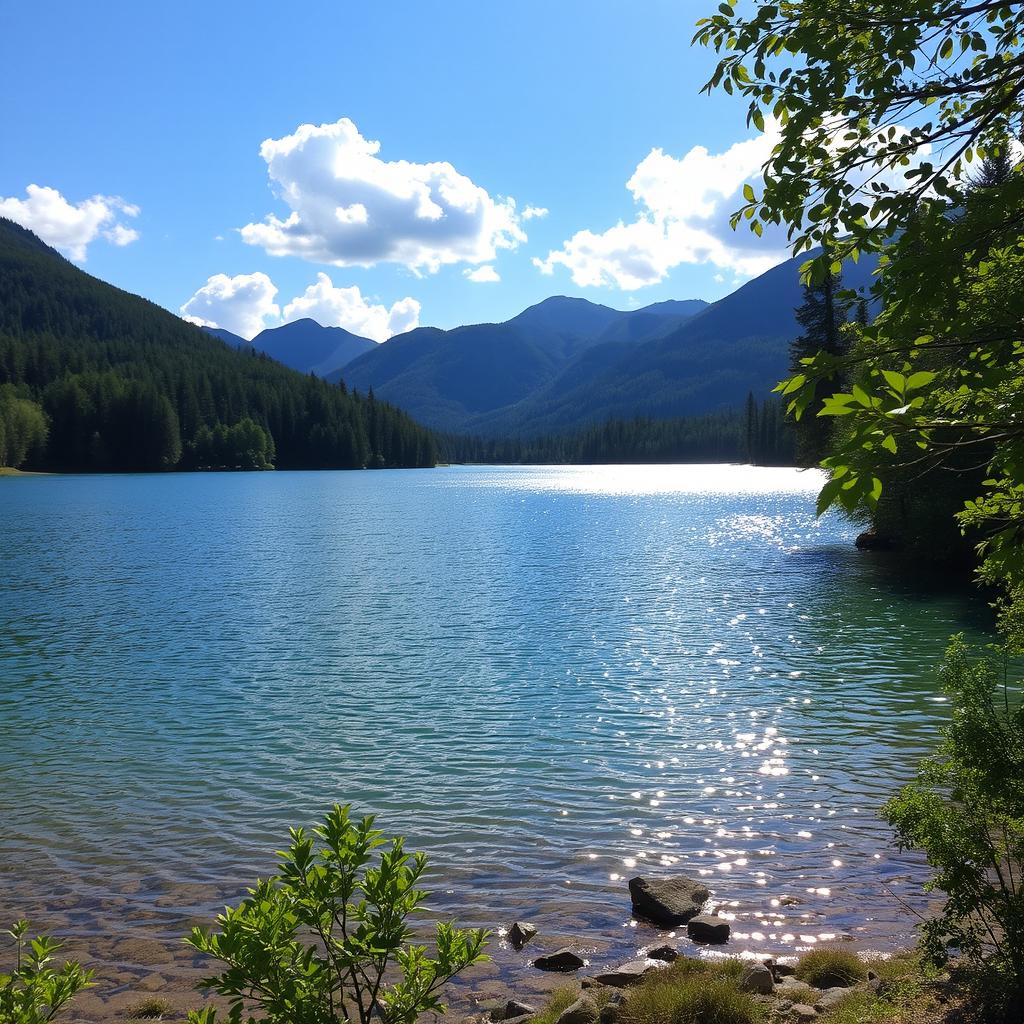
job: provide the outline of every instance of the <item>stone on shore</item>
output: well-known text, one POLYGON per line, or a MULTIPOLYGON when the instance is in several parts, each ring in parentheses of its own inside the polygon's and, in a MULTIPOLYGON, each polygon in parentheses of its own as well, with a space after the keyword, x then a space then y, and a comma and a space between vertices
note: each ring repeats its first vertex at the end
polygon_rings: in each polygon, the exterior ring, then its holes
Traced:
POLYGON ((563 1011, 557 1019, 556 1024, 597 1024, 599 1017, 599 1011, 597 1005, 591 997, 584 993, 581 997, 563 1011))
POLYGON ((634 913, 658 925, 671 926, 685 923, 699 914, 710 895, 709 890, 701 883, 685 876, 649 879, 638 875, 628 882, 634 913))
POLYGON ((538 1009, 529 1004, 513 1000, 508 1000, 503 1007, 492 1010, 491 1017, 492 1022, 507 1022, 522 1018, 527 1018, 538 1013, 538 1009))
POLYGON ((506 937, 515 950, 519 950, 537 934, 537 928, 528 922, 516 921, 507 929, 506 937))
POLYGON ((691 919, 687 924, 687 932, 690 939, 697 943, 712 944, 722 944, 728 941, 731 929, 729 923, 723 919, 715 916, 702 914, 691 919))
POLYGON ((814 1007, 819 1013, 833 1008, 852 994, 849 988, 837 987, 823 991, 816 1000, 814 1007))
POLYGON ((554 952, 540 957, 533 961, 533 966, 540 970, 556 972, 569 972, 577 970, 585 965, 584 960, 570 948, 564 947, 554 952))
POLYGON ((738 987, 741 991, 755 994, 768 995, 772 994, 774 987, 774 981, 771 971, 763 963, 752 963, 746 967, 739 978, 738 987))
POLYGON ((817 1017, 817 1011, 812 1007, 806 1004, 794 1004, 790 1010, 790 1015, 799 1021, 811 1021, 817 1017))
POLYGON ((648 960, 634 960, 621 965, 611 970, 600 973, 594 976, 593 981, 601 985, 618 988, 626 987, 640 982, 647 973, 661 969, 665 963, 653 963, 648 960))

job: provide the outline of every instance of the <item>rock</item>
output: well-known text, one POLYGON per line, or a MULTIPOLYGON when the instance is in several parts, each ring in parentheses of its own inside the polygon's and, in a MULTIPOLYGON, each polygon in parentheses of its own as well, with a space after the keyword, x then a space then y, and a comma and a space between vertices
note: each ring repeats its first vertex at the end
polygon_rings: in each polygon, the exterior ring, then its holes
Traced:
POLYGON ((784 976, 776 982, 776 991, 780 993, 790 993, 796 991, 803 993, 809 986, 792 976, 784 976))
POLYGON ((666 944, 654 948, 647 951, 647 957, 651 959, 659 960, 670 963, 679 958, 680 954, 674 947, 666 944))
POLYGON ((756 994, 769 995, 774 991, 774 981, 771 971, 762 963, 752 963, 745 968, 740 977, 738 984, 740 991, 756 994))
POLYGON ((502 1024, 529 1024, 534 1018, 535 1014, 525 1014, 506 1019, 500 1023, 502 1024))
POLYGON ((599 1015, 599 1020, 600 1024, 617 1024, 619 1017, 620 1009, 618 1004, 614 1003, 606 1003, 601 1009, 599 1015))
POLYGON ((813 987, 822 990, 828 990, 838 988, 849 989, 856 983, 856 979, 852 979, 846 974, 842 972, 831 973, 825 972, 814 983, 813 987))
POLYGON ((508 1000, 504 1006, 491 1011, 491 1021, 496 1022, 507 1022, 536 1015, 538 1011, 536 1007, 514 1000, 508 1000))
POLYGON ((533 962, 533 966, 541 970, 548 971, 567 972, 577 970, 584 966, 584 960, 568 947, 564 947, 554 952, 540 957, 533 962))
POLYGON ((851 994, 849 988, 831 988, 821 993, 813 1007, 819 1012, 824 1012, 836 1006, 851 994))
POLYGON ((516 921, 508 929, 506 935, 507 939, 514 949, 519 950, 537 934, 537 928, 528 922, 516 921))
POLYGON ((709 915, 699 915, 687 922, 687 934, 695 942, 709 944, 722 944, 728 941, 731 929, 729 923, 721 918, 709 915))
POLYGON ((599 1018, 599 1013, 596 1003, 589 995, 583 994, 578 1000, 565 1009, 557 1019, 556 1024, 596 1024, 599 1018))
POLYGON ((873 531, 867 531, 858 535, 855 541, 855 545, 859 550, 880 551, 885 551, 894 549, 897 545, 893 538, 878 534, 873 531))
POLYGON ((788 962, 774 961, 771 966, 772 973, 777 980, 786 977, 792 977, 795 973, 795 965, 788 962))
POLYGON ((699 914, 710 893, 706 886, 685 876, 670 878, 648 879, 638 875, 628 882, 634 913, 660 925, 671 926, 685 923, 699 914))
POLYGON ((817 1017, 817 1011, 812 1007, 806 1004, 794 1004, 790 1009, 790 1015, 800 1021, 810 1021, 817 1017))
POLYGON ((638 983, 650 971, 661 969, 665 965, 661 963, 653 963, 647 960, 635 960, 621 965, 609 971, 603 972, 594 976, 593 981, 602 985, 619 988, 638 983))

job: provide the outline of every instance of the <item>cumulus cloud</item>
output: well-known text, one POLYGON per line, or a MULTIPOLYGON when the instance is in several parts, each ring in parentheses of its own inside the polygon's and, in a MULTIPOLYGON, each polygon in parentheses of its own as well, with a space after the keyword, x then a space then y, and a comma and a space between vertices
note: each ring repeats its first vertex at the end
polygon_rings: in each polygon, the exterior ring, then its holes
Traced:
POLYGON ((261 222, 247 224, 239 230, 244 241, 277 256, 289 255, 336 266, 370 266, 383 261, 399 263, 418 273, 437 271, 442 265, 462 262, 477 264, 491 261, 500 249, 510 249, 527 240, 513 198, 494 197, 447 162, 416 163, 404 160, 385 161, 379 157, 381 143, 364 138, 349 118, 329 124, 303 124, 284 138, 264 140, 260 151, 277 194, 291 211, 283 218, 271 213, 261 222))
POLYGON ((420 302, 410 296, 392 303, 390 307, 368 302, 362 295, 358 287, 336 287, 326 273, 320 272, 315 283, 284 307, 284 322, 309 317, 324 326, 338 326, 358 335, 382 342, 393 336, 419 327, 420 302))
POLYGON ((580 230, 544 259, 534 258, 533 262, 544 274, 552 274, 558 265, 568 268, 577 286, 612 285, 628 291, 662 281, 673 268, 681 264, 709 263, 743 277, 758 275, 788 256, 783 235, 766 231, 762 240, 742 230, 733 233, 728 223, 729 215, 739 203, 742 184, 758 177, 777 139, 777 131, 772 128, 755 138, 736 143, 722 153, 713 155, 703 146, 692 147, 681 159, 654 148, 639 164, 627 185, 638 208, 635 219, 601 231, 580 230))
POLYGON ((474 269, 467 269, 463 272, 465 277, 471 281, 477 283, 495 283, 501 280, 500 276, 492 265, 484 265, 474 269))
POLYGON ((46 243, 61 250, 73 260, 85 262, 89 244, 101 235, 116 245, 125 246, 138 239, 140 233, 120 222, 121 217, 137 217, 140 209, 119 197, 97 195, 76 204, 70 203, 57 189, 31 184, 26 187, 26 198, 0 197, 0 216, 6 217, 33 231, 46 243))
POLYGON ((521 216, 523 220, 539 219, 547 216, 549 212, 547 208, 528 205, 523 210, 521 216))
POLYGON ((281 308, 275 300, 279 290, 268 274, 258 272, 246 275, 215 274, 179 308, 184 319, 201 326, 222 328, 249 340, 264 329, 307 317, 326 327, 337 326, 379 342, 418 327, 421 305, 417 299, 406 297, 386 306, 368 301, 357 287, 336 287, 326 273, 318 273, 316 282, 281 308))
POLYGON ((215 274, 185 303, 179 308, 183 318, 198 325, 225 329, 249 340, 266 327, 275 324, 280 319, 280 309, 274 300, 278 290, 267 274, 257 272, 252 274, 230 277, 225 274, 215 274))

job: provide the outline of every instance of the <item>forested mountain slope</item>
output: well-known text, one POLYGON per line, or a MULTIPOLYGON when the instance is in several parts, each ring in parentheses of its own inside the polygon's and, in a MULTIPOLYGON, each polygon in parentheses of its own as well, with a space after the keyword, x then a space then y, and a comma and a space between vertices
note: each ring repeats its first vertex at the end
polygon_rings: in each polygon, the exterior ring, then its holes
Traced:
POLYGON ((4 431, 17 431, 31 407, 41 408, 48 419, 45 444, 34 438, 22 458, 31 467, 73 470, 154 470, 196 466, 305 468, 433 465, 435 457, 434 437, 402 412, 386 404, 296 372, 254 352, 238 351, 150 302, 90 277, 15 223, 0 218, 0 403, 17 411, 4 431))

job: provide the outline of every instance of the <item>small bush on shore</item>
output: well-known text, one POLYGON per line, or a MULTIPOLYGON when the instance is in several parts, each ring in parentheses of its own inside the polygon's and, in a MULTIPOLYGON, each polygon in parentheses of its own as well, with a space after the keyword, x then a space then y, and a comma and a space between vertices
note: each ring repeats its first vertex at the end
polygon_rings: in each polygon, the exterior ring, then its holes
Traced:
POLYGON ((555 990, 551 993, 546 1004, 533 1018, 532 1024, 555 1024, 560 1014, 579 998, 580 992, 573 986, 566 986, 555 990))
POLYGON ((757 1024, 765 1018, 764 1008, 751 995, 739 991, 736 982, 743 965, 728 960, 717 965, 690 959, 679 959, 668 967, 651 974, 642 984, 631 990, 619 1013, 619 1024, 757 1024))
POLYGON ((61 944, 46 935, 26 941, 29 925, 25 920, 16 921, 7 934, 13 938, 15 947, 14 969, 10 974, 0 973, 0 1024, 46 1024, 55 1019, 78 992, 91 985, 92 972, 83 969, 77 961, 67 961, 58 968, 51 966, 55 955, 61 944))
POLYGON ((828 988, 838 986, 850 986, 866 979, 867 975, 866 967, 859 957, 851 951, 830 947, 823 947, 812 951, 802 956, 797 965, 795 972, 797 979, 817 988, 828 988))
POLYGON ((146 997, 129 1006, 126 1011, 126 1015, 129 1019, 140 1020, 148 1020, 159 1019, 171 1012, 172 1006, 167 1000, 159 997, 146 997))
MULTIPOLYGON (((370 816, 353 822, 348 807, 336 806, 310 835, 300 828, 291 830, 291 843, 275 877, 257 883, 246 900, 217 917, 217 932, 195 928, 186 942, 225 965, 223 972, 201 981, 200 987, 229 999, 231 1024, 259 1019, 270 1024, 371 1024, 412 1024, 422 1012, 444 1013, 438 992, 443 984, 470 965, 485 959, 486 932, 460 930, 445 922, 436 925, 436 958, 429 957, 425 946, 413 945, 408 917, 423 908, 427 893, 417 887, 427 863, 424 854, 406 855, 401 838, 385 839, 370 816)), ((189 1015, 189 1024, 216 1024, 216 1009, 208 1007, 189 1015)))

